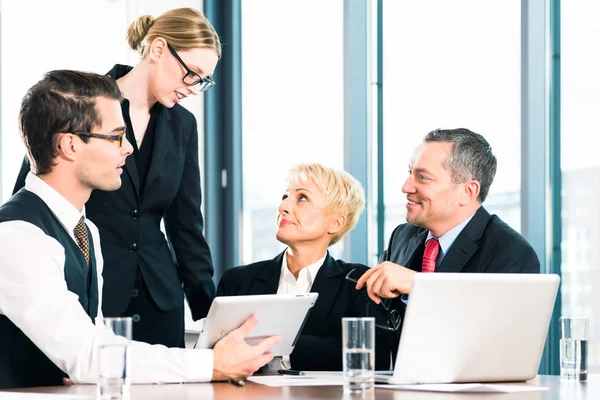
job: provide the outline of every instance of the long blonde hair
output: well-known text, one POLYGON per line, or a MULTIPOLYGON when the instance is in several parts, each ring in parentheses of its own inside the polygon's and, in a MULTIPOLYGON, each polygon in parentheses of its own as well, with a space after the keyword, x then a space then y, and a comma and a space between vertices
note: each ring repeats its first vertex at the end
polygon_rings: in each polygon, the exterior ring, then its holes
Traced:
POLYGON ((166 12, 155 19, 152 15, 142 15, 131 23, 127 31, 127 41, 131 48, 145 58, 152 43, 157 37, 162 37, 176 50, 184 50, 196 48, 211 48, 216 50, 219 58, 221 57, 221 43, 218 35, 211 24, 201 12, 192 8, 178 8, 166 12))

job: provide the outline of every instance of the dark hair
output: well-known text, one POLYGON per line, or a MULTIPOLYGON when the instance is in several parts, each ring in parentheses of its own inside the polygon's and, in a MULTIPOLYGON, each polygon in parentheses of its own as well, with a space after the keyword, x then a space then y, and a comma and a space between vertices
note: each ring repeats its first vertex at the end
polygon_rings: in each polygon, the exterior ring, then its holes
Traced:
MULTIPOLYGON (((116 83, 112 78, 99 74, 67 70, 56 70, 46 73, 43 79, 30 88, 22 100, 19 117, 19 128, 27 150, 33 172, 37 175, 41 175, 49 173, 55 164, 54 160, 57 155, 56 143, 59 133, 78 132, 90 132, 93 127, 101 124, 101 118, 97 111, 95 99, 100 96, 121 101, 122 95, 116 83)), ((90 138, 80 137, 86 144, 90 138)))
POLYGON ((446 167, 450 172, 454 183, 461 183, 471 179, 477 180, 480 184, 480 191, 478 199, 480 203, 484 202, 489 192, 490 187, 494 179, 497 167, 497 161, 489 144, 483 136, 464 128, 456 129, 438 129, 428 133, 423 142, 446 142, 454 144, 452 150, 446 161, 446 167))

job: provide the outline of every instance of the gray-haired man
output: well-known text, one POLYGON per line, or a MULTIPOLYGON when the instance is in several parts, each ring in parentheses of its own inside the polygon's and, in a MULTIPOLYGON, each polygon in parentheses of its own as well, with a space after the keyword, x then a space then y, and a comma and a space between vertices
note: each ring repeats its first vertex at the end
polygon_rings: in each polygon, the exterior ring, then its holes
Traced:
POLYGON ((484 137, 467 129, 461 128, 448 130, 437 129, 426 135, 423 142, 414 152, 409 165, 409 175, 402 188, 407 200, 406 224, 399 225, 393 232, 387 248, 380 258, 380 264, 367 271, 357 283, 357 290, 366 285, 370 298, 378 304, 382 298, 394 298, 394 307, 403 315, 406 305, 396 297, 410 292, 413 278, 417 272, 540 273, 540 263, 533 249, 524 238, 495 215, 490 215, 482 205, 486 198, 495 175, 497 162, 490 146, 484 137))

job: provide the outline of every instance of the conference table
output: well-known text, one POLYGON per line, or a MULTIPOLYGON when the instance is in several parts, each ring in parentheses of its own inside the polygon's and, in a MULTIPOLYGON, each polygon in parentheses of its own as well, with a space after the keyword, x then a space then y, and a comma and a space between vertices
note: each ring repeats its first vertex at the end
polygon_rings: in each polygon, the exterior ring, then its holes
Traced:
MULTIPOLYGON (((374 392, 363 394, 344 394, 341 386, 315 386, 271 387, 249 382, 243 387, 238 387, 229 383, 188 384, 132 385, 131 396, 132 400, 144 399, 148 400, 157 399, 182 400, 227 399, 342 399, 352 400, 356 399, 431 400, 456 400, 460 399, 475 400, 485 399, 500 400, 575 400, 600 399, 600 376, 590 376, 587 382, 561 382, 558 376, 539 376, 528 382, 514 384, 521 385, 531 385, 549 387, 549 390, 541 391, 521 392, 508 394, 474 393, 449 393, 402 391, 376 388, 374 392)), ((44 387, 14 390, 19 392, 74 395, 73 399, 95 398, 95 385, 74 385, 72 386, 44 387)), ((3 395, 0 391, 0 400, 3 395)))

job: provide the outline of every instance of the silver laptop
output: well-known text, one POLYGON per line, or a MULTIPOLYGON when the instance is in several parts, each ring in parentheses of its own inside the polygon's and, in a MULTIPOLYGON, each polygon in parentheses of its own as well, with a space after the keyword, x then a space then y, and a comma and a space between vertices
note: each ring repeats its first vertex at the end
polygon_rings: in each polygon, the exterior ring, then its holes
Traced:
POLYGON ((409 298, 393 375, 384 376, 376 375, 376 382, 398 384, 425 383, 524 381, 534 378, 537 374, 554 305, 560 279, 558 275, 538 274, 501 274, 434 273, 416 275, 409 298))

